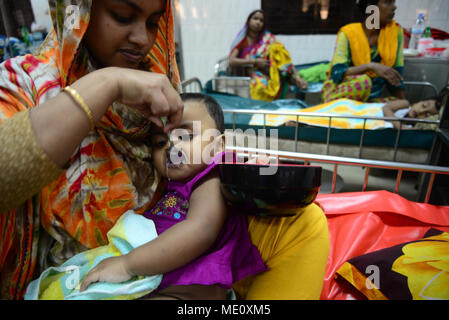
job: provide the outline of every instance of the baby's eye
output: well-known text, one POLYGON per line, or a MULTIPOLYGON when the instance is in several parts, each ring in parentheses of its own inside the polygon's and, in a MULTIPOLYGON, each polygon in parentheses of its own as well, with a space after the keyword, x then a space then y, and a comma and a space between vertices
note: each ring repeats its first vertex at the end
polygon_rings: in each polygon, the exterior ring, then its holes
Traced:
POLYGON ((165 144, 166 146, 168 140, 164 139, 160 139, 158 140, 154 140, 152 144, 154 148, 161 148, 165 147, 165 144))
POLYGON ((189 141, 193 139, 194 137, 194 135, 192 134, 184 134, 186 135, 181 135, 179 136, 179 140, 184 141, 189 141))

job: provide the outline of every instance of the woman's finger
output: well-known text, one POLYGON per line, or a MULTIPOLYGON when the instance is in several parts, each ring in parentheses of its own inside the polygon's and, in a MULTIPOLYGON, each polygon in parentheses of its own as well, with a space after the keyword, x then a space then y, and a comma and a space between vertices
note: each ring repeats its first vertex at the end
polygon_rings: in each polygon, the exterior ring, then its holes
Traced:
POLYGON ((165 116, 169 115, 170 111, 170 107, 166 98, 162 91, 158 89, 153 89, 148 92, 147 92, 145 97, 144 98, 145 102, 150 106, 149 110, 152 116, 156 116, 158 117, 165 116))
POLYGON ((390 71, 387 71, 385 75, 385 79, 392 85, 394 86, 398 86, 399 84, 399 80, 395 74, 389 70, 390 71))
POLYGON ((167 122, 165 130, 167 132, 172 129, 176 127, 181 123, 183 112, 184 105, 182 99, 178 93, 167 79, 166 84, 163 88, 163 93, 165 96, 170 110, 167 116, 167 122))
POLYGON ((164 126, 163 123, 159 117, 151 116, 150 115, 148 119, 152 122, 159 127, 163 128, 162 127, 164 126))
POLYGON ((179 108, 177 111, 168 116, 168 120, 164 129, 165 132, 167 133, 171 131, 173 129, 178 127, 181 122, 183 114, 183 108, 179 108))
POLYGON ((396 70, 392 68, 390 68, 387 73, 388 79, 391 84, 395 86, 399 86, 401 82, 403 79, 399 72, 396 70))

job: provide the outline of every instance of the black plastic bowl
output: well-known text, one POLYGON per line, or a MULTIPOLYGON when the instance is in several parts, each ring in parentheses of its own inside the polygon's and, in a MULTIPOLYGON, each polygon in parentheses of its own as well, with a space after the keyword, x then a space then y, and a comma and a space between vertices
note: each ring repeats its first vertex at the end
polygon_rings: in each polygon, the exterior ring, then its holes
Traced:
POLYGON ((298 212, 298 208, 304 207, 312 203, 315 199, 320 189, 322 168, 314 166, 292 165, 280 165, 276 167, 276 172, 271 175, 261 175, 261 169, 268 167, 263 165, 232 163, 224 163, 219 165, 219 169, 221 182, 221 190, 223 195, 230 205, 240 212, 250 215, 267 216, 289 216, 294 215, 298 212))

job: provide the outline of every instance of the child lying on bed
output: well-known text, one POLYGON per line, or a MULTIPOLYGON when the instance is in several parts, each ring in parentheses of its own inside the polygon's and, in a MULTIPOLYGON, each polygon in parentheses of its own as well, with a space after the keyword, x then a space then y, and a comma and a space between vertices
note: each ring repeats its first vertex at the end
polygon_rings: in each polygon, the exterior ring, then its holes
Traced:
MULTIPOLYGON (((232 284, 249 275, 258 273, 266 269, 257 249, 250 241, 245 216, 228 212, 221 194, 217 165, 222 159, 224 122, 221 108, 213 98, 199 94, 183 94, 184 110, 181 126, 171 134, 180 139, 174 143, 161 129, 155 128, 151 138, 153 149, 152 159, 156 170, 162 176, 168 179, 166 192, 153 208, 143 216, 153 221, 158 235, 151 241, 132 249, 129 253, 106 258, 92 266, 82 281, 77 298, 88 298, 92 296, 82 294, 100 282, 117 283, 128 283, 137 276, 152 276, 163 274, 162 279, 155 290, 147 288, 145 299, 224 299, 232 284), (199 164, 193 163, 195 149, 201 151, 199 164), (203 139, 207 132, 216 132, 210 140, 203 139), (194 129, 197 124, 201 124, 201 131, 194 129)), ((109 296, 104 298, 118 298, 109 296)))
MULTIPOLYGON (((369 120, 365 122, 362 118, 346 118, 346 116, 373 117, 380 118, 384 117, 407 118, 411 118, 431 120, 438 120, 441 107, 443 94, 440 96, 421 101, 412 105, 406 100, 397 100, 386 103, 372 103, 360 102, 348 99, 340 99, 310 107, 301 109, 291 108, 281 108, 275 111, 282 111, 334 115, 332 119, 331 127, 343 129, 360 129, 364 128, 370 130, 388 128, 399 128, 399 122, 387 122, 383 120, 369 120)), ((269 114, 267 115, 253 115, 250 121, 250 125, 264 125, 264 120, 268 126, 278 126, 282 125, 291 126, 296 126, 296 115, 279 115, 269 114)), ((329 127, 329 117, 322 117, 301 115, 298 119, 301 124, 329 127)), ((433 129, 434 124, 412 123, 402 122, 402 129, 433 129)))
MULTIPOLYGON (((442 95, 418 102, 412 105, 406 100, 401 100, 391 101, 385 104, 383 108, 383 113, 385 117, 407 118, 424 119, 430 120, 429 119, 434 116, 438 116, 440 112, 442 104, 442 95)), ((408 124, 404 122, 393 122, 394 128, 398 129, 402 124, 402 129, 410 129, 417 128, 417 124, 408 124)), ((438 120, 438 117, 435 117, 435 120, 438 120)), ((421 129, 425 129, 422 126, 421 129)))

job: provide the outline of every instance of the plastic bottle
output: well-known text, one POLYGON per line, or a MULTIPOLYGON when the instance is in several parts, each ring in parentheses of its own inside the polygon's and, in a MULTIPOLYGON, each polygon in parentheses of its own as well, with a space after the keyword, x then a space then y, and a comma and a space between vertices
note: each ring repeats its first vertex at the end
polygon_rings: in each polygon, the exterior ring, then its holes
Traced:
POLYGON ((416 22, 412 28, 411 37, 409 47, 409 49, 418 50, 419 41, 423 34, 425 30, 424 14, 420 13, 416 22))
POLYGON ((432 37, 431 28, 429 27, 427 27, 424 34, 420 40, 419 39, 418 51, 420 54, 425 55, 426 55, 428 49, 429 49, 433 48, 434 44, 434 40, 432 37))

